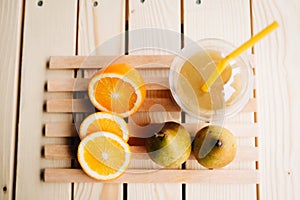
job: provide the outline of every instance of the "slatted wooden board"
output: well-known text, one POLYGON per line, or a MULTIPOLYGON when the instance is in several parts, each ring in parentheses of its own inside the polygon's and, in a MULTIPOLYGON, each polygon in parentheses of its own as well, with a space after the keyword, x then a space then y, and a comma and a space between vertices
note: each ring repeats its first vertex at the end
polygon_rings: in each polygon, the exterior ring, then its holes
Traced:
MULTIPOLYGON (((74 123, 58 122, 45 124, 44 132, 44 136, 48 138, 65 138, 66 143, 51 143, 43 145, 43 158, 50 160, 71 160, 69 168, 61 168, 57 165, 50 168, 43 169, 43 177, 46 182, 97 182, 89 177, 81 170, 76 158, 77 148, 79 141, 76 126, 80 120, 89 114, 95 112, 95 108, 91 104, 87 96, 87 87, 89 79, 84 73, 92 72, 111 63, 126 63, 136 67, 136 68, 142 75, 146 75, 149 69, 159 72, 168 70, 174 56, 166 55, 150 55, 146 56, 134 55, 126 55, 120 57, 102 56, 86 57, 82 56, 70 57, 51 57, 48 72, 52 71, 69 70, 78 74, 77 78, 71 78, 68 76, 57 79, 49 79, 46 84, 45 93, 60 93, 73 94, 73 98, 63 99, 54 97, 45 101, 45 108, 47 113, 66 114, 73 113, 74 123)), ((186 169, 183 167, 175 169, 158 169, 160 170, 137 168, 129 168, 125 174, 112 182, 117 183, 165 183, 169 182, 180 183, 218 183, 259 184, 260 179, 259 170, 252 167, 245 169, 235 168, 235 163, 252 162, 254 166, 258 164, 259 160, 259 148, 255 145, 244 145, 241 143, 237 149, 237 154, 235 160, 230 164, 222 169, 214 170, 209 170, 204 168, 196 169, 186 169)), ((147 96, 145 101, 139 111, 140 113, 155 112, 177 113, 182 112, 171 96, 167 78, 157 76, 153 77, 145 76, 145 80, 147 91, 147 96), (152 91, 160 93, 158 96, 151 95, 152 91), (157 105, 160 105, 160 109, 164 110, 157 110, 157 105)), ((142 138, 136 137, 147 131, 152 131, 161 124, 157 123, 148 124, 144 127, 138 127, 132 123, 128 123, 131 136, 129 142, 132 153, 132 160, 150 160, 144 148, 142 138)), ((224 126, 233 132, 238 141, 247 138, 253 138, 253 140, 258 140, 259 134, 259 127, 255 120, 243 123, 239 123, 231 122, 227 123, 225 118, 224 126)), ((182 124, 185 126, 192 136, 202 127, 209 124, 204 122, 192 123, 185 123, 183 120, 182 124)), ((240 114, 257 112, 256 99, 252 97, 240 114)), ((192 154, 188 160, 195 160, 192 154)))

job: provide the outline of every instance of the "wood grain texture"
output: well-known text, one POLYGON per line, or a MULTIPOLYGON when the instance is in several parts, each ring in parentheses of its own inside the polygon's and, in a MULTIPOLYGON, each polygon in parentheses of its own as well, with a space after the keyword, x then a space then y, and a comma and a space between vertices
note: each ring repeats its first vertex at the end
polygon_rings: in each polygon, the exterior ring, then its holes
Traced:
POLYGON ((298 38, 300 34, 300 2, 294 0, 290 1, 268 0, 262 1, 252 1, 253 9, 253 26, 254 32, 258 32, 270 23, 277 19, 280 27, 274 32, 254 46, 254 52, 257 64, 257 83, 259 86, 256 93, 260 97, 258 103, 259 109, 258 118, 261 123, 262 134, 260 144, 262 146, 261 155, 261 162, 260 166, 262 174, 261 195, 261 199, 298 199, 300 195, 300 164, 299 156, 300 146, 298 142, 300 138, 299 133, 300 94, 299 89, 300 82, 299 77, 300 70, 298 66, 299 60, 300 42, 298 38))
MULTIPOLYGON (((95 112, 96 110, 94 106, 93 107, 89 99, 51 99, 46 102, 46 108, 47 112, 54 113, 62 113, 83 112, 95 112)), ((140 106, 139 112, 159 112, 163 111, 163 112, 167 111, 168 112, 178 112, 182 110, 180 108, 173 99, 167 98, 153 98, 149 97, 145 99, 145 100, 141 107, 140 106), (157 108, 155 107, 158 106, 157 108)), ((255 112, 257 108, 257 103, 256 99, 250 99, 248 103, 246 105, 241 112, 249 113, 250 112, 255 112)))
POLYGON ((59 123, 49 123, 45 125, 45 136, 50 137, 73 137, 77 136, 77 131, 75 125, 76 124, 70 123, 61 123, 57 122, 59 123))
POLYGON ((0 53, 1 57, 0 62, 0 89, 2 97, 0 100, 0 170, 0 199, 5 200, 12 199, 13 191, 13 179, 15 155, 16 122, 17 118, 18 92, 19 79, 18 78, 20 57, 21 33, 21 26, 23 14, 22 9, 23 4, 21 0, 16 0, 12 1, 0 1, 0 28, 1 32, 0 37, 0 53))
MULTIPOLYGON (((46 143, 50 142, 48 139, 43 137, 42 132, 44 123, 56 122, 71 122, 71 115, 60 115, 44 113, 43 106, 44 101, 55 96, 57 98, 71 98, 70 94, 48 94, 44 92, 45 81, 49 78, 73 77, 73 71, 47 71, 47 64, 50 55, 74 55, 75 51, 77 3, 76 1, 62 0, 55 0, 51 1, 43 1, 43 6, 38 6, 36 1, 26 1, 25 5, 24 34, 21 85, 20 113, 19 126, 18 157, 16 191, 16 199, 31 199, 35 200, 44 199, 57 199, 65 200, 71 198, 71 184, 44 184, 40 177, 42 169, 46 167, 61 166, 70 167, 70 161, 49 162, 41 158, 41 146, 46 143)), ((63 139, 59 138, 50 141, 57 143, 66 143, 63 139)))
MULTIPOLYGON (((212 184, 216 183, 229 184, 254 184, 259 182, 259 172, 255 170, 209 170, 205 169, 203 170, 199 170, 197 174, 194 170, 168 170, 160 169, 154 170, 138 169, 132 170, 128 169, 120 178, 110 181, 116 183, 121 183, 125 182, 130 183, 138 183, 143 184, 147 183, 152 185, 153 183, 168 183, 170 186, 170 182, 177 183, 208 183, 212 184)), ((45 176, 44 178, 46 182, 100 182, 86 175, 82 170, 78 169, 45 169, 45 176)), ((162 190, 156 191, 166 193, 168 189, 167 185, 161 184, 162 190)), ((162 195, 171 195, 169 194, 159 194, 162 195)))
MULTIPOLYGON (((170 52, 178 51, 181 47, 180 36, 180 0, 163 0, 147 0, 141 3, 141 1, 129 0, 129 16, 128 20, 129 26, 128 49, 129 55, 133 55, 162 54, 166 55, 170 52), (163 29, 169 31, 154 30, 153 28, 163 29), (171 31, 174 34, 170 34, 171 31)), ((171 199, 177 200, 181 199, 181 184, 176 184, 172 183, 166 184, 128 184, 128 194, 127 198, 131 200, 140 199, 138 200, 171 199)), ((160 123, 169 120, 176 121, 180 121, 181 116, 179 112, 171 113, 154 112, 149 114, 145 113, 137 113, 129 119, 129 124, 135 124, 138 128, 141 124, 154 123, 160 123)), ((131 168, 156 168, 151 161, 135 161, 133 160, 131 164, 131 168)), ((161 72, 150 69, 153 64, 150 63, 146 66, 150 68, 146 73, 148 77, 168 77, 168 72, 161 72)), ((155 92, 149 97, 162 97, 159 92, 155 92)), ((164 64, 163 62, 159 61, 158 63, 164 64)))
MULTIPOLYGON (((79 78, 75 79, 58 79, 48 80, 47 85, 47 90, 50 92, 70 92, 83 91, 87 91, 89 82, 90 79, 86 78, 79 78)), ((169 83, 168 78, 147 77, 146 77, 144 78, 143 79, 145 84, 146 90, 165 90, 169 88, 169 83)))
POLYGON ((149 70, 149 68, 168 68, 174 59, 174 55, 147 55, 149 56, 141 55, 126 55, 100 56, 96 56, 93 55, 89 56, 52 56, 50 59, 49 68, 52 69, 98 69, 103 67, 111 63, 117 64, 124 63, 131 65, 138 69, 141 68, 145 68, 144 64, 149 64, 146 66, 149 70))
MULTIPOLYGON (((94 0, 80 0, 79 9, 78 45, 77 53, 81 56, 88 56, 88 58, 84 60, 83 65, 93 59, 89 56, 97 55, 116 56, 123 55, 125 50, 125 39, 124 34, 120 34, 125 30, 125 1, 121 0, 107 0, 97 1, 99 5, 94 6, 94 0)), ((115 200, 122 199, 123 193, 122 184, 113 184, 91 183, 80 183, 78 184, 74 184, 74 192, 73 190, 74 200, 90 200, 97 199, 104 200, 108 199, 115 200)), ((83 71, 84 75, 82 78, 86 78, 94 72, 83 71)), ((111 63, 113 59, 109 58, 108 63, 111 63)), ((82 64, 78 68, 83 69, 82 64)), ((96 68, 100 68, 99 63, 96 68)), ((106 62, 103 66, 107 65, 106 62)))
MULTIPOLYGON (((44 155, 45 159, 59 159, 64 160, 76 159, 76 149, 77 147, 73 145, 45 145, 44 148, 44 155)), ((255 147, 247 146, 238 146, 237 149, 237 154, 234 161, 258 161, 259 159, 259 149, 255 147)), ((137 160, 146 160, 150 159, 150 158, 144 146, 130 146, 130 150, 132 153, 132 159, 137 160)), ((192 153, 188 159, 191 160, 195 160, 195 158, 193 154, 192 153)))
MULTIPOLYGON (((70 123, 49 123, 45 125, 45 136, 48 137, 73 137, 77 136, 77 132, 74 124, 70 123)), ((228 124, 224 124, 225 127, 231 131, 232 131, 235 136, 238 137, 242 138, 246 137, 254 137, 259 136, 259 126, 256 124, 248 124, 246 125, 238 123, 226 123, 228 124)), ((139 127, 134 126, 130 123, 129 125, 128 123, 129 133, 130 131, 132 137, 136 136, 137 137, 143 133, 149 134, 158 129, 163 125, 154 123, 139 127)), ((199 129, 209 124, 203 122, 201 123, 182 123, 182 124, 193 137, 199 129)))
MULTIPOLYGON (((70 78, 68 79, 56 79, 48 80, 47 83, 47 91, 52 92, 70 92, 87 91, 88 86, 90 78, 70 78)), ((147 90, 167 90, 170 88, 169 85, 169 79, 166 77, 150 77, 144 76, 143 79, 147 90)))
POLYGON ((108 0, 98 1, 98 5, 94 7, 94 1, 90 0, 80 0, 79 14, 78 51, 78 55, 84 56, 103 55, 110 56, 123 55, 125 50, 125 37, 124 33, 125 27, 125 1, 119 0, 108 0))
MULTIPOLYGON (((229 1, 217 0, 204 1, 198 6, 194 1, 184 0, 184 35, 195 41, 206 38, 218 38, 223 39, 237 46, 250 38, 251 34, 250 7, 250 1, 227 0, 229 1)), ((255 185, 225 185, 187 184, 186 189, 186 200, 200 199, 252 199, 256 199, 256 190, 255 185)), ((225 122, 234 122, 244 124, 253 122, 253 114, 249 113, 243 113, 238 116, 231 119, 225 119, 225 122)), ((225 168, 229 169, 233 168, 246 169, 254 169, 254 163, 244 162, 231 164, 225 168)), ((254 138, 250 139, 239 139, 237 144, 254 146, 254 138)), ((188 161, 186 165, 188 169, 193 168, 193 169, 200 168, 195 163, 188 161)), ((195 120, 186 115, 186 122, 192 122, 195 120)))
MULTIPOLYGON (((300 147, 297 143, 299 136, 298 132, 299 128, 300 98, 298 88, 300 84, 298 76, 300 71, 297 65, 299 51, 300 17, 299 13, 300 7, 298 0, 283 1, 275 0, 252 0, 253 10, 253 29, 257 32, 275 19, 279 21, 280 27, 277 31, 257 44, 254 49, 255 53, 255 59, 258 65, 258 118, 263 135, 259 139, 259 145, 261 149, 261 160, 260 167, 262 174, 261 199, 297 199, 300 195, 300 161, 298 157, 300 147)), ((70 199, 71 188, 57 183, 44 183, 39 180, 39 170, 45 167, 66 167, 66 162, 41 160, 40 149, 44 143, 64 143, 62 139, 52 138, 41 141, 42 133, 42 125, 41 118, 46 123, 53 126, 49 128, 52 137, 73 137, 77 134, 72 131, 71 117, 64 114, 42 114, 40 100, 43 99, 44 71, 41 71, 49 55, 72 55, 75 51, 74 45, 75 37, 72 20, 76 19, 76 13, 70 18, 70 10, 76 10, 75 1, 50 1, 44 0, 44 6, 36 7, 36 1, 22 1, 26 3, 25 38, 22 79, 22 94, 20 115, 19 164, 17 178, 17 199, 70 199), (54 133, 55 127, 61 130, 57 123, 65 125, 61 132, 54 133), (65 23, 71 19, 72 23, 65 23), (43 84, 34 84, 38 82, 43 84)), ((16 29, 21 21, 16 22, 16 18, 21 17, 17 13, 21 12, 21 1, 0 1, 0 25, 1 29, 0 40, 0 55, 4 55, 0 58, 0 89, 3 96, 0 101, 4 106, 0 106, 0 148, 1 164, 0 189, 7 185, 7 192, 0 192, 0 199, 11 199, 12 189, 10 182, 14 135, 10 131, 15 128, 16 88, 18 53, 19 36, 16 36, 16 29)), ((216 37, 223 38, 238 45, 249 36, 248 29, 239 29, 248 25, 248 12, 243 9, 250 1, 239 1, 203 0, 201 5, 197 5, 185 15, 191 23, 184 25, 184 31, 195 39, 210 37, 216 37), (201 23, 201 29, 197 27, 196 23, 201 23), (192 33, 188 33, 188 29, 194 29, 192 33)), ((189 194, 202 194, 195 199, 244 199, 250 185, 228 185, 202 184, 198 187, 187 187, 189 194)), ((119 194, 109 187, 100 189, 94 184, 75 184, 74 195, 77 199, 90 199, 94 197, 98 199, 117 199, 119 194)), ((168 195, 168 184, 157 188, 155 184, 150 184, 148 192, 140 193, 141 199, 148 199, 150 193, 160 193, 162 199, 168 195)), ((87 43, 84 48, 93 50, 95 40, 84 36, 84 40, 80 44, 87 43)), ((185 10, 191 8, 196 2, 185 0, 185 10)), ((140 22, 159 21, 160 15, 145 21, 146 15, 140 22)), ((45 94, 45 97, 65 97, 65 95, 56 94, 45 94)), ((51 78, 55 78, 62 72, 53 72, 51 78)), ((87 26, 88 20, 84 20, 80 26, 87 26)), ((231 123, 240 123, 240 119, 233 119, 231 123)), ((91 32, 81 34, 94 35, 93 28, 91 32)), ((170 19, 164 19, 158 23, 162 24, 170 19)), ((94 13, 90 11, 89 16, 95 17, 94 13)), ((114 1, 106 1, 111 3, 116 5, 114 1)), ((93 23, 89 23, 89 27, 93 27, 93 23)), ((173 1, 167 5, 174 5, 173 1)), ((90 68, 98 68, 97 65, 90 68)), ((84 175, 81 170, 80 175, 84 175)))
MULTIPOLYGON (((93 107, 89 99, 52 99, 47 101, 46 105, 47 109, 47 112, 62 113, 83 112, 95 112, 97 111, 94 106, 93 107)), ((165 111, 172 112, 176 112, 180 111, 180 109, 176 103, 171 99, 167 98, 158 98, 154 99, 152 98, 146 98, 142 106, 140 107, 139 112, 146 112, 150 111, 155 112, 165 111), (163 110, 160 108, 162 107, 156 108, 160 110, 155 110, 156 105, 162 106, 163 110)))

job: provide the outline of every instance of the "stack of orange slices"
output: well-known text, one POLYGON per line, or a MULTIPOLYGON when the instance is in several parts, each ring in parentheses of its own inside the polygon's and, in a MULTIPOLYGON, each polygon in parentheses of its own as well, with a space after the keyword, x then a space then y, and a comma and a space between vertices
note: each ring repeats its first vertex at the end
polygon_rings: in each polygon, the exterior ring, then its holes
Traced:
POLYGON ((81 141, 78 148, 78 160, 85 173, 91 177, 96 179, 105 181, 114 179, 122 175, 128 167, 131 159, 131 154, 129 146, 127 142, 129 138, 129 133, 127 125, 123 117, 127 117, 138 111, 145 99, 146 93, 145 85, 141 76, 137 70, 130 66, 125 64, 114 64, 99 70, 92 78, 89 83, 88 90, 89 97, 93 105, 102 112, 92 114, 83 120, 80 127, 79 134, 81 141))

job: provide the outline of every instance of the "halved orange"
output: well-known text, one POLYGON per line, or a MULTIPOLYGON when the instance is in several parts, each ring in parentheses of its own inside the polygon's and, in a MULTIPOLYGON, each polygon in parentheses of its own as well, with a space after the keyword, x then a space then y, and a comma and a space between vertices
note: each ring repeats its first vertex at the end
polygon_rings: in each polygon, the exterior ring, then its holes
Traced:
POLYGON ((88 91, 89 97, 93 105, 98 109, 102 111, 109 112, 120 115, 122 117, 127 117, 135 113, 140 107, 144 101, 146 96, 146 90, 144 82, 139 72, 131 66, 124 64, 114 64, 106 67, 98 71, 91 79, 88 87, 88 91))
POLYGON ((100 180, 111 180, 116 178, 122 175, 128 167, 130 162, 131 156, 129 145, 123 140, 119 137, 112 133, 102 131, 91 134, 85 137, 80 143, 78 149, 78 160, 82 168, 86 174, 95 179, 100 180))
POLYGON ((113 133, 120 137, 125 141, 127 142, 129 138, 129 133, 127 124, 124 119, 116 115, 110 113, 104 112, 98 112, 93 114, 92 114, 85 118, 81 124, 80 127, 79 135, 81 139, 92 133, 100 131, 105 131, 113 133))

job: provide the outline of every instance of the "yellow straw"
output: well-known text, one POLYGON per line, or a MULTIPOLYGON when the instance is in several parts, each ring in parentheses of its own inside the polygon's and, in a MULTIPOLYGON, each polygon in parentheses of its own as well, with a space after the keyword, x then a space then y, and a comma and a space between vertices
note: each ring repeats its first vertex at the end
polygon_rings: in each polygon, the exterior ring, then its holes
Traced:
POLYGON ((279 26, 276 20, 274 22, 258 33, 243 44, 224 58, 220 62, 217 66, 216 70, 212 73, 204 85, 201 87, 202 91, 207 92, 211 86, 216 80, 221 73, 223 72, 226 67, 226 66, 231 60, 236 58, 237 57, 246 50, 251 47, 257 42, 267 35, 279 26))

